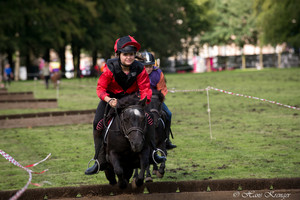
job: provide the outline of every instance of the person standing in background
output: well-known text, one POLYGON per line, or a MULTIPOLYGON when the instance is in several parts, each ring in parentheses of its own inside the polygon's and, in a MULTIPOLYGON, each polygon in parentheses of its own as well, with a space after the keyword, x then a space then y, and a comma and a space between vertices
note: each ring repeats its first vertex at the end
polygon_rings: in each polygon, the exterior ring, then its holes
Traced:
POLYGON ((45 62, 43 67, 42 70, 42 74, 44 78, 45 82, 46 89, 50 88, 49 87, 49 83, 50 75, 49 63, 47 62, 45 62))
POLYGON ((11 82, 11 81, 13 78, 13 73, 9 63, 8 62, 5 66, 4 75, 5 85, 9 86, 11 82))

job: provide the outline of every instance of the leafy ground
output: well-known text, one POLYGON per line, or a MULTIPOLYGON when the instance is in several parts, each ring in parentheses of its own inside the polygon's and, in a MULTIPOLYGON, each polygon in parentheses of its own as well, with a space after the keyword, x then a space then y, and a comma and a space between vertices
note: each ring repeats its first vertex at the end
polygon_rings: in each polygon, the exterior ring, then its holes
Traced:
MULTIPOLYGON (((179 147, 169 152, 165 177, 153 181, 171 181, 236 178, 265 178, 288 177, 300 177, 300 111, 257 100, 234 96, 210 90, 209 95, 209 102, 211 110, 212 140, 210 136, 207 108, 207 97, 206 92, 182 92, 168 93, 166 102, 173 114, 172 129, 175 137, 172 141, 179 147)), ((49 181, 53 184, 44 187, 56 187, 93 184, 107 184, 108 182, 102 172, 94 176, 85 176, 84 172, 90 159, 93 155, 92 124, 87 124, 77 125, 59 126, 32 128, 0 129, 0 148, 12 156, 23 165, 31 164, 40 160, 50 153, 53 153, 49 160, 33 168, 34 171, 41 171, 48 167, 49 171, 41 175, 33 175, 33 182, 49 181)), ((300 108, 300 68, 292 68, 288 69, 268 69, 260 71, 232 71, 198 74, 166 74, 168 89, 183 90, 203 89, 210 86, 228 91, 275 101, 300 108)), ((23 91, 33 91, 36 98, 54 98, 59 97, 58 102, 59 108, 55 109, 21 110, 1 110, 0 115, 52 111, 75 110, 95 109, 98 104, 98 100, 95 91, 97 79, 90 78, 79 80, 63 80, 59 93, 53 88, 46 90, 41 81, 14 82, 9 89, 10 92, 23 91)), ((25 185, 28 179, 27 172, 11 164, 1 157, 0 162, 0 190, 20 189, 25 185)))

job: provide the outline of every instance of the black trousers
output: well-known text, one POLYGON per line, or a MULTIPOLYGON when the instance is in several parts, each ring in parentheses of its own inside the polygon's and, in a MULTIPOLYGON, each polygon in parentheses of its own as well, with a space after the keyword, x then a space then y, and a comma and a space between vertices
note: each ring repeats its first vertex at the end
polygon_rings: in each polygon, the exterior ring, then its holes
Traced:
MULTIPOLYGON (((96 130, 97 124, 98 124, 100 120, 104 118, 105 108, 107 104, 107 102, 101 100, 99 103, 97 108, 96 111, 93 123, 93 130, 96 130)), ((108 104, 107 109, 107 111, 108 113, 111 107, 108 104)))

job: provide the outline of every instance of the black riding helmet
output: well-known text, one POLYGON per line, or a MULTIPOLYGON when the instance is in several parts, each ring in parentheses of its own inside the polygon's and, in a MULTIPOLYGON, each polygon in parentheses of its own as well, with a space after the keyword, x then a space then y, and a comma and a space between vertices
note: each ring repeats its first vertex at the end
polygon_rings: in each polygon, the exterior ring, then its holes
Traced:
POLYGON ((149 52, 145 51, 141 53, 141 58, 142 56, 143 61, 140 62, 144 65, 154 65, 155 63, 155 61, 154 56, 149 52))

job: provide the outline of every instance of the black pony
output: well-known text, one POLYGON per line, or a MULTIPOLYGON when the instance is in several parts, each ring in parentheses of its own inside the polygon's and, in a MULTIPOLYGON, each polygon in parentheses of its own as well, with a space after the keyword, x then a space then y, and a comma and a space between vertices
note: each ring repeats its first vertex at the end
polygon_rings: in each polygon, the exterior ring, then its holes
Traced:
MULTIPOLYGON (((153 91, 152 95, 151 102, 147 107, 146 110, 152 114, 155 127, 155 139, 156 147, 161 150, 162 150, 165 155, 166 156, 167 156, 166 143, 167 136, 165 132, 165 114, 162 109, 162 105, 164 101, 165 98, 161 91, 153 91)), ((165 162, 161 163, 158 170, 158 165, 153 161, 152 156, 152 155, 150 155, 150 164, 153 164, 153 172, 157 177, 161 178, 164 176, 165 170, 165 162)), ((150 167, 149 165, 146 171, 146 177, 145 181, 148 182, 152 182, 152 180, 150 171, 150 167)), ((138 170, 135 170, 135 173, 134 177, 138 176, 138 170)))
POLYGON ((147 118, 144 110, 146 99, 139 101, 139 97, 136 94, 130 95, 118 100, 117 109, 111 109, 111 112, 116 111, 115 116, 111 121, 108 128, 105 146, 107 161, 111 164, 105 172, 107 178, 112 186, 117 183, 116 174, 118 178, 118 184, 120 188, 126 188, 135 168, 140 168, 141 170, 136 179, 135 184, 140 187, 143 184, 144 180, 145 171, 149 164, 150 144, 146 129, 147 125, 147 118))

